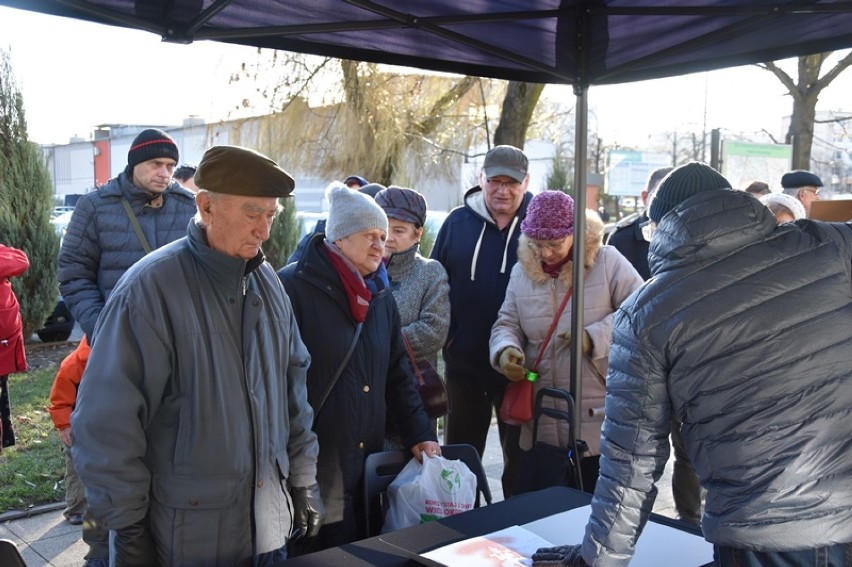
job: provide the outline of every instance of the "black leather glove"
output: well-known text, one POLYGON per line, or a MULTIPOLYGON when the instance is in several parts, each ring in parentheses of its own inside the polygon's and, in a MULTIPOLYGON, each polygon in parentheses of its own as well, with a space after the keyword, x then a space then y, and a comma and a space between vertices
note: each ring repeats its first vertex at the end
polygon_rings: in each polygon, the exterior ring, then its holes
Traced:
POLYGON ((533 567, 588 567, 581 554, 582 545, 572 545, 568 546, 563 546, 544 548, 540 548, 532 557, 533 563, 533 567))
POLYGON ((325 517, 325 511, 318 485, 314 484, 307 487, 294 487, 290 490, 294 506, 294 526, 296 530, 300 530, 307 537, 315 537, 318 533, 323 521, 325 517))
POLYGON ((116 567, 149 567, 158 565, 156 546, 148 524, 147 515, 143 520, 121 529, 115 530, 114 549, 115 563, 116 567))

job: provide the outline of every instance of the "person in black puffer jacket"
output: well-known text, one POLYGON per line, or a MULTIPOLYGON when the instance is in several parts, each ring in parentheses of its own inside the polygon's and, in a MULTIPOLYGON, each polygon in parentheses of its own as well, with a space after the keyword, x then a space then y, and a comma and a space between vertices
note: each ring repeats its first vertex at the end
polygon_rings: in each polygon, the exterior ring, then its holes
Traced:
POLYGON ((147 128, 135 138, 128 153, 128 164, 123 172, 95 191, 83 195, 78 201, 64 236, 58 260, 58 277, 64 301, 90 341, 99 314, 120 277, 136 262, 147 253, 131 223, 123 202, 127 202, 152 250, 185 236, 189 222, 196 212, 195 195, 171 177, 179 157, 176 143, 166 132, 147 128))
POLYGON ((403 444, 420 460, 422 451, 429 455, 440 455, 440 448, 407 365, 398 310, 388 286, 387 274, 382 259, 388 223, 385 213, 370 196, 342 187, 333 187, 329 193, 330 210, 325 233, 312 236, 298 262, 289 264, 278 273, 291 300, 302 338, 312 358, 307 374, 308 400, 314 410, 313 430, 317 435, 320 447, 317 476, 326 514, 325 522, 317 537, 306 538, 300 546, 292 550, 294 554, 308 553, 358 540, 367 536, 363 519, 366 515, 362 486, 365 460, 368 454, 382 451, 387 417, 396 427, 403 444))
POLYGON ((804 220, 777 225, 771 212, 749 194, 731 189, 728 181, 709 166, 695 162, 677 168, 663 180, 648 214, 657 227, 650 246, 651 279, 624 302, 615 317, 607 383, 606 416, 603 428, 601 470, 583 545, 541 549, 534 556, 534 565, 626 566, 652 508, 658 481, 669 456, 670 415, 678 418, 689 457, 707 494, 701 530, 714 546, 717 566, 815 565, 815 555, 824 558, 818 565, 847 566, 852 553, 852 296, 852 223, 826 223, 804 220))

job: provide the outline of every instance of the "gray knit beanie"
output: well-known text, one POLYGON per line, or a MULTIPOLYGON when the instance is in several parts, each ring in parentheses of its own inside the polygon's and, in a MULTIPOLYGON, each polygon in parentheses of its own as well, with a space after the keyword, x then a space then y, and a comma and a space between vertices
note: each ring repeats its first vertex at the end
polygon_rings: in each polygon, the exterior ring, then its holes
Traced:
POLYGON ((368 195, 341 186, 331 187, 327 197, 330 205, 325 231, 327 240, 333 242, 355 233, 378 228, 387 233, 388 229, 388 221, 384 210, 368 195))
POLYGON ((699 162, 690 162, 671 171, 661 182, 653 198, 649 208, 649 218, 658 224, 665 214, 695 194, 709 190, 725 188, 731 189, 731 183, 709 165, 699 162))

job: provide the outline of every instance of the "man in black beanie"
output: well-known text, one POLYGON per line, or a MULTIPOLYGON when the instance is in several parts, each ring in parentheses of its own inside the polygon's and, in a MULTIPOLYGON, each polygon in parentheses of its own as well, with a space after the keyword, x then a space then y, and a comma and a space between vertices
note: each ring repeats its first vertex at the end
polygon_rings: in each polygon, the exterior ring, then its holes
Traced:
MULTIPOLYGON (((128 152, 128 164, 123 172, 96 190, 82 196, 78 201, 62 242, 58 263, 58 278, 63 299, 85 334, 85 339, 73 356, 83 357, 88 355, 88 344, 93 342, 96 322, 112 290, 122 275, 135 263, 149 252, 184 236, 189 222, 196 210, 193 194, 171 178, 179 157, 177 145, 167 133, 156 129, 145 129, 134 139, 128 152)), ((86 557, 86 567, 107 566, 109 554, 107 532, 97 527, 84 516, 83 539, 90 547, 86 557)))
POLYGON ((852 223, 824 223, 804 219, 778 225, 768 208, 745 192, 732 189, 728 180, 706 164, 693 162, 674 169, 661 183, 648 211, 656 226, 649 252, 651 278, 622 304, 614 317, 609 364, 601 468, 583 544, 541 549, 532 557, 536 566, 628 565, 635 543, 649 517, 657 491, 655 487, 669 457, 670 415, 678 419, 685 446, 707 496, 701 527, 705 538, 714 545, 715 566, 747 566, 816 565, 846 566, 852 554, 852 316, 852 223))
POLYGON ((124 272, 147 253, 184 235, 189 221, 195 213, 194 194, 172 178, 179 156, 177 144, 167 133, 157 129, 145 129, 132 141, 128 153, 128 163, 123 172, 96 190, 81 196, 66 230, 59 257, 58 272, 61 293, 72 314, 90 340, 98 316, 110 292, 124 272))

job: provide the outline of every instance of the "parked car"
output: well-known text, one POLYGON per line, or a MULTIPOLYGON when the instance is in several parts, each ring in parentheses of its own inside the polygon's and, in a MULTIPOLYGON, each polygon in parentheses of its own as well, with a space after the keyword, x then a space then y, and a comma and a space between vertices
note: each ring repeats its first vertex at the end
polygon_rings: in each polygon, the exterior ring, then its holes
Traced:
POLYGON ((59 297, 58 303, 42 328, 37 330, 36 333, 42 342, 55 342, 68 340, 75 326, 75 321, 63 299, 59 297))
POLYGON ((615 222, 606 223, 604 227, 603 243, 606 244, 613 233, 618 229, 619 225, 625 225, 631 223, 641 215, 641 212, 634 212, 615 222))
POLYGON ((55 206, 52 211, 51 217, 56 218, 64 213, 68 213, 73 212, 74 208, 73 206, 55 206))
POLYGON ((63 212, 53 217, 50 222, 54 227, 55 232, 60 238, 60 246, 67 227, 73 214, 73 207, 71 210, 63 212))
POLYGON ((318 221, 327 219, 327 212, 313 212, 297 211, 296 216, 297 222, 300 222, 301 230, 300 235, 300 239, 306 235, 312 233, 318 221))

